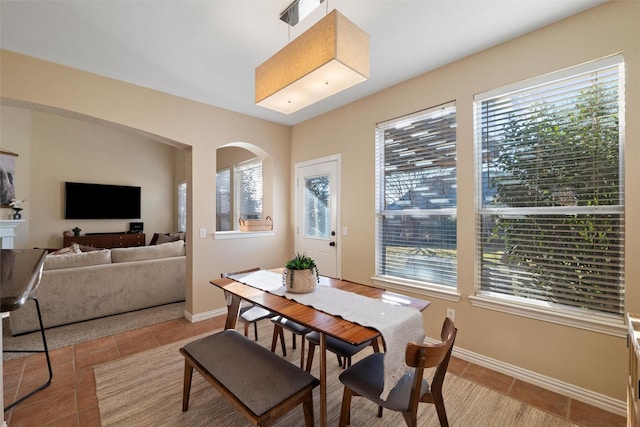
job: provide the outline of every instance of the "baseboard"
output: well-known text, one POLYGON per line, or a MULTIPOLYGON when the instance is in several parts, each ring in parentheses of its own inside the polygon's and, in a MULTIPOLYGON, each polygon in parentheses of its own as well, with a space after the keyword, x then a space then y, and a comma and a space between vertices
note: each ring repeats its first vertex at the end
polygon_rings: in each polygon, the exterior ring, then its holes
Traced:
MULTIPOLYGON (((504 374, 526 382, 580 401, 620 416, 626 417, 627 406, 626 401, 617 400, 601 394, 531 371, 454 346, 452 354, 456 357, 469 362, 504 374)), ((438 342, 428 337, 425 341, 433 343, 438 342)))
POLYGON ((184 315, 189 322, 194 323, 227 314, 227 309, 228 308, 225 307, 193 315, 189 312, 186 309, 184 315))

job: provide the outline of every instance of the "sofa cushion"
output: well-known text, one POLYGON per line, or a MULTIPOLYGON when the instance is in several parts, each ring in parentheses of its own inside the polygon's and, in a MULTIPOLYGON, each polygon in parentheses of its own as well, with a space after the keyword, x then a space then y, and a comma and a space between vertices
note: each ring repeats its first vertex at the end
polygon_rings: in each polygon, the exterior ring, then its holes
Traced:
POLYGON ((91 246, 83 245, 79 245, 79 248, 80 252, 89 252, 103 250, 106 248, 99 248, 91 246))
POLYGON ((181 256, 185 255, 184 241, 178 239, 178 241, 161 244, 160 245, 136 247, 124 248, 115 248, 111 250, 111 258, 113 263, 139 261, 144 260, 165 258, 181 256))
MULTIPOLYGON (((74 268, 43 271, 41 283, 35 291, 35 295, 39 300, 43 323, 46 328, 102 317, 184 300, 185 296, 185 281, 186 257, 176 257, 125 263, 115 263, 74 268)), ((11 333, 15 335, 40 330, 35 304, 24 304, 20 309, 12 312, 9 320, 11 333)))
POLYGON ((43 269, 46 270, 50 270, 70 268, 104 264, 111 264, 111 251, 107 249, 103 250, 81 253, 69 253, 58 255, 50 254, 46 256, 43 269))

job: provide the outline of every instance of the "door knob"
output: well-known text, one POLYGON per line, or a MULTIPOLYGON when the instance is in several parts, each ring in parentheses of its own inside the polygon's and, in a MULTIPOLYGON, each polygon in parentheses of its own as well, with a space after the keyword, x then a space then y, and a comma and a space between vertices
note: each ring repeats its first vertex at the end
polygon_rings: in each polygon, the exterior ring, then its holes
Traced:
POLYGON ((334 241, 332 241, 328 244, 333 247, 337 245, 336 244, 334 241))

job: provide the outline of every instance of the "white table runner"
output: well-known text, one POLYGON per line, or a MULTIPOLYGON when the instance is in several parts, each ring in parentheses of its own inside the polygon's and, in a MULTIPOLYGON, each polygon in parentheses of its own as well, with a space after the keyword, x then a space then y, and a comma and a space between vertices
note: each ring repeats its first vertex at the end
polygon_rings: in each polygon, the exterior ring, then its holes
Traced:
POLYGON ((384 359, 385 385, 380 399, 386 400, 390 391, 404 374, 408 368, 404 360, 406 345, 409 341, 422 343, 425 337, 421 312, 413 307, 403 306, 364 296, 319 284, 313 292, 304 294, 297 294, 286 291, 280 274, 265 270, 261 270, 247 275, 231 276, 234 280, 289 299, 360 325, 373 328, 379 331, 385 343, 386 349, 384 359))

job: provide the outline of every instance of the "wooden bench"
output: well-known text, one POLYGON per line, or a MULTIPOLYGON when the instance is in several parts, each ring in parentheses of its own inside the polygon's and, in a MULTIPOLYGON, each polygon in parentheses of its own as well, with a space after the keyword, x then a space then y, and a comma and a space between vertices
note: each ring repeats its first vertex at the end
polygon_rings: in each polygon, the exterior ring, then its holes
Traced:
POLYGON ((267 426, 302 403, 306 427, 314 426, 312 390, 320 383, 317 379, 308 373, 233 330, 226 330, 189 343, 179 350, 185 356, 185 367, 183 397, 183 412, 188 410, 192 376, 194 368, 244 415, 256 426, 267 426))

